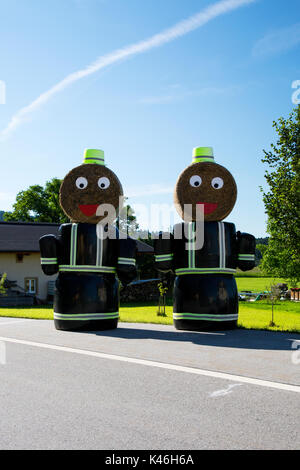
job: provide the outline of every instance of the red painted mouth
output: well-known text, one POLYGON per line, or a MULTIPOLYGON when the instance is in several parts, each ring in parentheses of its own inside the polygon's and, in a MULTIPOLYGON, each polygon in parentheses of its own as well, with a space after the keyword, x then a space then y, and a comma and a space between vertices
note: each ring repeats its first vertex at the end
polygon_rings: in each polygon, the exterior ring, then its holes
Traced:
POLYGON ((99 204, 91 204, 89 205, 79 205, 79 208, 81 212, 85 215, 90 217, 91 216, 95 215, 98 207, 99 207, 99 204))
POLYGON ((209 203, 199 202, 196 204, 200 204, 204 206, 204 215, 207 215, 213 212, 217 209, 218 204, 214 203, 209 203))

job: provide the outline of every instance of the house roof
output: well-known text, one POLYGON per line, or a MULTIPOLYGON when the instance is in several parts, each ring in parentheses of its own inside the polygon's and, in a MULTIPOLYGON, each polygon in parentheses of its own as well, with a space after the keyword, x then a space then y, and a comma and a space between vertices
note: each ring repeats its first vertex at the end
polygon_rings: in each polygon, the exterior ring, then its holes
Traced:
MULTIPOLYGON (((59 224, 49 223, 39 223, 17 222, 0 222, 0 252, 39 252, 39 238, 47 234, 52 234, 57 235, 58 233, 59 224)), ((137 249, 138 253, 153 253, 153 247, 141 241, 137 240, 137 249)))

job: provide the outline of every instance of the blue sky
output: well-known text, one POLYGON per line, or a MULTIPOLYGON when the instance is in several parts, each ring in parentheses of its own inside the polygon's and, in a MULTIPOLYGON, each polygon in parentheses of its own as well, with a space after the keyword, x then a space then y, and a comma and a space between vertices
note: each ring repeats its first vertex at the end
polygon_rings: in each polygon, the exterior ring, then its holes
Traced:
POLYGON ((239 230, 263 236, 266 230, 264 208, 259 186, 264 184, 263 150, 277 139, 271 122, 281 116, 287 116, 295 106, 292 102, 292 82, 300 79, 300 5, 298 0, 258 0, 217 15, 207 22, 157 45, 127 56, 122 60, 115 60, 112 53, 150 38, 219 2, 208 0, 77 0, 12 0, 1 3, 0 54, 0 79, 6 83, 6 104, 0 104, 0 147, 2 166, 2 185, 0 189, 0 209, 10 210, 17 192, 33 184, 41 184, 55 176, 62 178, 70 169, 81 163, 84 148, 103 148, 107 165, 118 174, 131 204, 172 203, 172 191, 179 173, 191 162, 192 148, 196 146, 213 146, 217 162, 227 167, 235 177, 238 188, 238 198, 235 208, 226 220, 234 222, 239 230), (72 73, 83 70, 104 56, 108 57, 111 64, 63 86, 57 92, 47 93, 72 73), (35 104, 41 94, 47 98, 35 104))

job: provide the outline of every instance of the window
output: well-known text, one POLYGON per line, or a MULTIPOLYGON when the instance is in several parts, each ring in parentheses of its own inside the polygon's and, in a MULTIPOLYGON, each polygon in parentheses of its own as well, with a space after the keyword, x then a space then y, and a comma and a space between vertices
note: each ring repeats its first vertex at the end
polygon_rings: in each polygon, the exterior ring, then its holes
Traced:
POLYGON ((25 289, 27 293, 33 294, 37 294, 37 290, 38 280, 37 278, 25 278, 25 289))
POLYGON ((16 263, 23 263, 24 259, 24 256, 28 256, 31 254, 27 252, 18 252, 20 253, 16 253, 16 263))

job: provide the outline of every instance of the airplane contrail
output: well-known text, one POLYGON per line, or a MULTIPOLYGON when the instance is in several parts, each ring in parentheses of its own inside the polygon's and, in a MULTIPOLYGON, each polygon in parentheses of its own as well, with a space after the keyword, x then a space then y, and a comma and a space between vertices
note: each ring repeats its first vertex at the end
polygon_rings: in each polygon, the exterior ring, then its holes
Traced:
POLYGON ((173 26, 147 39, 116 50, 110 53, 101 56, 94 62, 82 69, 68 75, 62 80, 45 92, 40 95, 28 105, 22 108, 14 114, 8 124, 0 133, 0 139, 2 140, 7 137, 14 131, 24 122, 26 121, 26 117, 35 111, 48 101, 51 97, 60 92, 73 83, 98 71, 110 65, 121 61, 132 56, 142 53, 172 41, 204 25, 213 19, 245 5, 253 3, 258 0, 222 0, 207 7, 189 18, 179 22, 173 26))

